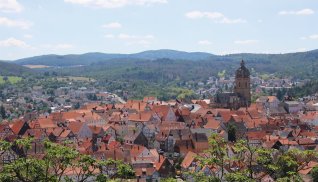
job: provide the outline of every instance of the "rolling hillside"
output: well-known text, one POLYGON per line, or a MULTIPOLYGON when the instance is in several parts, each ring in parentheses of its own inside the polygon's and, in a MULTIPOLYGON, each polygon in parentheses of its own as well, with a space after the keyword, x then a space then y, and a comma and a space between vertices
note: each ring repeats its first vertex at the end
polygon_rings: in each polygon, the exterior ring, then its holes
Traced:
POLYGON ((27 58, 14 61, 14 63, 21 65, 38 65, 55 66, 57 67, 82 65, 86 66, 90 65, 103 64, 111 65, 116 63, 117 61, 122 60, 135 62, 137 60, 141 61, 144 60, 148 61, 160 59, 181 60, 185 62, 190 61, 206 61, 213 66, 222 66, 229 67, 236 66, 241 59, 244 59, 250 67, 254 68, 259 71, 264 71, 269 73, 278 72, 291 73, 298 70, 304 75, 309 70, 302 67, 318 67, 318 50, 316 50, 305 52, 282 54, 251 54, 247 53, 219 56, 207 53, 199 52, 186 52, 162 49, 164 50, 156 50, 146 51, 134 54, 116 54, 94 53, 89 53, 78 55, 46 55, 27 58))
POLYGON ((163 58, 183 60, 202 60, 207 59, 214 56, 214 55, 207 53, 199 52, 195 52, 191 53, 187 52, 171 50, 151 50, 133 54, 116 54, 94 53, 89 53, 78 55, 46 55, 27 58, 21 59, 14 61, 16 63, 20 65, 36 65, 59 66, 64 66, 85 65, 89 65, 93 63, 116 59, 138 59, 153 60, 163 58))
POLYGON ((25 74, 29 74, 34 72, 30 69, 23 66, 18 65, 13 63, 3 62, 5 61, 0 61, 0 75, 5 76, 21 76, 25 74))

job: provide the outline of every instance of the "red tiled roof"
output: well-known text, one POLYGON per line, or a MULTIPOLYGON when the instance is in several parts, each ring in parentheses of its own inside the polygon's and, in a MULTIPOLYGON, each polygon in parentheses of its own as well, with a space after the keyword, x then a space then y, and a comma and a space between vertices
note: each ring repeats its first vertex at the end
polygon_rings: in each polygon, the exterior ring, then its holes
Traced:
POLYGON ((37 120, 40 126, 40 128, 54 128, 58 126, 53 122, 53 120, 51 118, 40 118, 37 120))
POLYGON ((186 169, 189 167, 194 160, 197 155, 196 153, 189 151, 186 155, 184 159, 181 164, 181 168, 182 167, 186 169))
POLYGON ((138 122, 145 122, 150 121, 151 117, 152 117, 152 113, 150 112, 140 112, 136 114, 131 114, 128 116, 128 120, 138 122))
POLYGON ((218 129, 220 126, 220 122, 214 119, 216 118, 212 117, 209 117, 208 119, 207 117, 207 122, 205 126, 203 127, 206 128, 215 130, 218 129))
POLYGON ((266 131, 248 131, 246 134, 249 140, 259 140, 263 139, 266 135, 266 131))
POLYGON ((85 124, 82 122, 71 122, 70 124, 69 122, 68 128, 75 134, 77 134, 83 126, 85 124))
POLYGON ((26 122, 22 121, 18 121, 14 122, 11 126, 12 132, 13 130, 14 134, 18 134, 19 133, 21 129, 24 125, 26 122))

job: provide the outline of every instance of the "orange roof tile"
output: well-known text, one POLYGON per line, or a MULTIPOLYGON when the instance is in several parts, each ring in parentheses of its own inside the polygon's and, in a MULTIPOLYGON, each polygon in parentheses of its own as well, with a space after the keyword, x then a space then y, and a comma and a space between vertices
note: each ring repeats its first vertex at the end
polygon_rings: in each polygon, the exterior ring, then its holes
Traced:
POLYGON ((186 169, 190 166, 195 159, 195 158, 197 155, 196 153, 189 151, 186 155, 184 159, 181 164, 181 168, 182 167, 186 169))

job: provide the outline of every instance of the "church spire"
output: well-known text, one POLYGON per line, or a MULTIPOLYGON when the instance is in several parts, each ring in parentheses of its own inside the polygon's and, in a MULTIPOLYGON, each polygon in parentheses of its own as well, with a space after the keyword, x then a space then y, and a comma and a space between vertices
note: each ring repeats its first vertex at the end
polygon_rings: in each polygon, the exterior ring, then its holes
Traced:
POLYGON ((241 61, 241 67, 245 67, 245 63, 243 59, 241 61))

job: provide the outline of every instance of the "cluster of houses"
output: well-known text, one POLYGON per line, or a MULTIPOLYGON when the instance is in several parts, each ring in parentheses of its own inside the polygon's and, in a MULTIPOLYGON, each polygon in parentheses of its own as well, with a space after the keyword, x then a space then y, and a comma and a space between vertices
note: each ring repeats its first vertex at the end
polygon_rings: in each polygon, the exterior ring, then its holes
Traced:
MULTIPOLYGON (((294 80, 290 78, 277 78, 273 75, 270 75, 274 78, 264 79, 257 75, 251 77, 251 82, 253 90, 252 91, 256 93, 262 93, 265 91, 269 91, 275 89, 289 89, 296 86, 302 86, 307 82, 310 80, 294 80)), ((235 85, 235 77, 233 76, 228 78, 220 77, 222 78, 214 77, 209 77, 209 78, 206 83, 200 82, 198 83, 198 87, 199 87, 195 92, 200 95, 214 95, 219 92, 222 91, 231 91, 232 89, 235 85)))
MULTIPOLYGON (((192 103, 184 103, 178 100, 174 100, 166 102, 158 100, 154 97, 146 97, 142 100, 129 100, 125 103, 105 104, 98 102, 91 102, 75 110, 53 112, 48 115, 40 115, 36 112, 31 112, 22 117, 11 122, 4 121, 0 125, 0 134, 1 140, 13 141, 18 138, 33 137, 32 149, 28 151, 28 155, 41 156, 43 152, 43 140, 48 139, 59 144, 65 141, 71 141, 76 149, 81 153, 91 155, 98 159, 110 159, 121 160, 132 165, 137 179, 142 180, 159 180, 166 177, 179 175, 190 170, 197 169, 208 175, 221 176, 220 166, 206 166, 200 169, 196 156, 199 155, 204 156, 209 146, 208 141, 209 136, 215 132, 227 142, 229 137, 227 128, 230 124, 236 127, 236 138, 247 138, 251 145, 268 148, 274 148, 287 150, 291 148, 298 148, 304 150, 318 150, 318 111, 304 111, 303 106, 298 103, 280 103, 275 96, 259 98, 256 103, 252 103, 249 107, 243 107, 237 110, 233 110, 221 108, 212 108, 209 100, 192 100, 192 103), (181 158, 180 165, 176 165, 181 158)), ((1 154, 1 164, 9 162, 16 159, 16 154, 12 152, 1 154)), ((313 167, 318 165, 314 160, 309 166, 304 166, 300 173, 305 179, 313 167)), ((268 182, 272 180, 270 176, 255 174, 261 181, 268 182)), ((236 167, 234 163, 226 169, 225 173, 236 167)), ((236 155, 233 150, 230 155, 236 155)), ((231 141, 228 148, 231 149, 231 141)))
POLYGON ((98 89, 93 86, 87 87, 73 84, 59 87, 54 89, 47 88, 43 86, 35 86, 26 88, 13 85, 8 86, 0 91, 0 106, 4 106, 7 112, 7 116, 11 119, 17 118, 21 116, 25 113, 29 111, 34 109, 43 112, 41 113, 49 112, 53 112, 69 110, 75 107, 80 107, 80 104, 89 102, 94 101, 98 101, 108 103, 118 102, 120 98, 116 95, 105 91, 101 89, 98 89))

